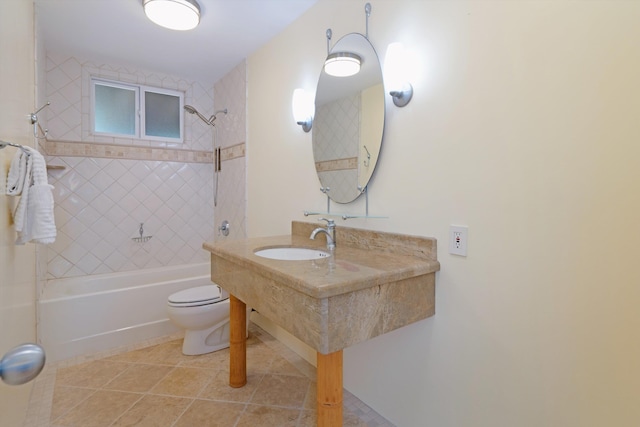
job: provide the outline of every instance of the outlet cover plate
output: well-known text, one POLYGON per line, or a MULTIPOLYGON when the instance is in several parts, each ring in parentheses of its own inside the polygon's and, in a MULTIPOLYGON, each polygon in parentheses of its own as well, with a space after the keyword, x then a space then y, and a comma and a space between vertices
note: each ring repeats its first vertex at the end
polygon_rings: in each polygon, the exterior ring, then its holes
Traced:
POLYGON ((462 256, 467 256, 468 237, 468 226, 460 226, 450 225, 449 242, 449 253, 452 254, 462 256))

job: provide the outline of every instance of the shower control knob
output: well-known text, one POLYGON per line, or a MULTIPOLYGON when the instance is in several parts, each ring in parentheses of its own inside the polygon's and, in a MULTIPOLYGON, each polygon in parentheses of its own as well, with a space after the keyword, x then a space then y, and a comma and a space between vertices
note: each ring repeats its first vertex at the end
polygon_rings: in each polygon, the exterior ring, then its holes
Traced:
POLYGON ((224 220, 220 226, 219 225, 218 230, 222 235, 227 236, 229 235, 230 229, 230 225, 228 221, 226 220, 224 220))

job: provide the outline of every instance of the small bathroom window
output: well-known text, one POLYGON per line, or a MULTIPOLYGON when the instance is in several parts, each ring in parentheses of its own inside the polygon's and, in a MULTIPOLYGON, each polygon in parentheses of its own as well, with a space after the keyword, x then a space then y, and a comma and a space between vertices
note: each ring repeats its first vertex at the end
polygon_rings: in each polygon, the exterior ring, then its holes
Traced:
POLYGON ((97 79, 91 79, 92 134, 108 136, 135 138, 169 142, 183 142, 183 114, 181 114, 184 104, 183 93, 170 90, 97 79))
POLYGON ((132 136, 137 135, 137 127, 136 112, 138 109, 138 91, 135 87, 95 81, 94 84, 94 129, 95 133, 132 136))
POLYGON ((153 139, 161 138, 176 139, 181 139, 181 135, 182 101, 180 97, 170 93, 164 93, 156 92, 146 89, 144 92, 144 109, 145 113, 144 128, 144 136, 153 139))

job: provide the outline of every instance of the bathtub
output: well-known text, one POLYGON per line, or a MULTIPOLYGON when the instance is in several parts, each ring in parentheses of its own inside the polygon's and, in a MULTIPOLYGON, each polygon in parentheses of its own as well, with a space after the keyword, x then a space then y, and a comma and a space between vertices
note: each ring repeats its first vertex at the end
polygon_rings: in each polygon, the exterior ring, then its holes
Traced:
POLYGON ((48 361, 56 361, 103 352, 120 347, 136 344, 150 339, 172 334, 181 331, 169 321, 166 311, 167 298, 170 294, 187 288, 211 284, 209 263, 202 263, 125 272, 48 280, 37 302, 37 318, 38 341, 45 349, 48 361))

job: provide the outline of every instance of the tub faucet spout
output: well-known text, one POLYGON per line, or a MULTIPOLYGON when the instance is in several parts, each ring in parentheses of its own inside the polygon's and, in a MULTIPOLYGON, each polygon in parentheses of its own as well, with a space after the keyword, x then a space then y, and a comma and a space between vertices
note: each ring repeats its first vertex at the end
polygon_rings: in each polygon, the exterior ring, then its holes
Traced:
POLYGON ((336 245, 335 234, 335 223, 333 219, 320 218, 319 220, 327 221, 327 228, 319 227, 313 230, 310 236, 313 241, 318 233, 323 233, 326 235, 327 243, 327 249, 331 250, 335 249, 336 245))

